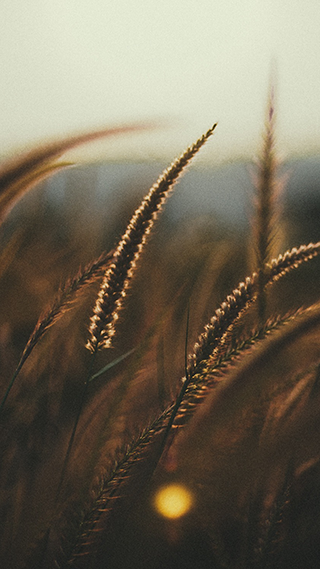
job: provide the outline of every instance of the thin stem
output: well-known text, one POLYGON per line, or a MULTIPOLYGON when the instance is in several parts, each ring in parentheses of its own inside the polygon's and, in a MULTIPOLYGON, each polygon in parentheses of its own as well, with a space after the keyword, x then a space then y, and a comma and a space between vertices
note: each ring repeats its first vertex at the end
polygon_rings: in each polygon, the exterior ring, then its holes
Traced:
POLYGON ((78 425, 83 408, 85 402, 89 384, 92 377, 92 373, 94 365, 96 359, 97 349, 95 349, 92 353, 92 355, 88 375, 86 380, 84 384, 79 405, 78 410, 71 434, 69 442, 64 461, 61 472, 55 500, 55 505, 57 506, 60 496, 68 465, 70 456, 74 441, 78 425))
MULTIPOLYGON (((187 314, 186 332, 185 349, 185 377, 183 382, 182 387, 174 404, 170 407, 168 411, 169 419, 164 431, 163 438, 159 453, 159 462, 167 443, 167 439, 171 429, 176 416, 181 404, 187 388, 189 384, 190 379, 188 379, 188 341, 189 329, 190 309, 190 305, 189 303, 187 314)), ((157 466, 158 462, 156 462, 155 469, 157 466)))
POLYGON ((2 400, 0 404, 0 414, 5 404, 10 392, 19 373, 21 369, 24 362, 25 361, 21 358, 19 363, 15 371, 7 388, 2 400))
POLYGON ((56 323, 61 316, 71 307, 71 303, 72 297, 76 295, 84 286, 90 283, 96 278, 101 277, 112 260, 113 250, 102 256, 89 266, 85 270, 70 281, 68 281, 45 315, 40 317, 24 349, 17 367, 13 375, 0 404, 0 415, 17 377, 26 361, 31 354, 34 348, 42 337, 52 325, 56 323))
POLYGON ((65 456, 55 497, 52 516, 47 530, 43 538, 40 543, 40 553, 39 560, 35 569, 40 569, 42 568, 48 554, 48 549, 50 542, 51 533, 53 528, 54 519, 56 515, 60 497, 67 470, 72 449, 78 425, 85 401, 89 384, 91 379, 97 351, 93 351, 91 359, 87 378, 84 384, 78 410, 71 434, 65 456))

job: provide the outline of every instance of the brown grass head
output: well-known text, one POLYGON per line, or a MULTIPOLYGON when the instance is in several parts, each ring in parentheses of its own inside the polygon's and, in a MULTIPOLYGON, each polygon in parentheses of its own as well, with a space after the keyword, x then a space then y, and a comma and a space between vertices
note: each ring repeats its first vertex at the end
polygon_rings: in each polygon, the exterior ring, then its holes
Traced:
POLYGON ((254 179, 256 191, 255 200, 255 215, 253 221, 253 227, 254 249, 256 259, 255 266, 258 273, 258 313, 261 323, 264 319, 266 310, 266 299, 265 286, 266 280, 265 269, 266 265, 272 258, 276 235, 278 230, 279 215, 276 202, 283 184, 280 181, 277 175, 278 163, 276 156, 275 143, 275 90, 274 85, 271 85, 269 94, 262 151, 257 164, 258 171, 254 179))
POLYGON ((210 129, 167 168, 152 187, 131 219, 124 234, 121 239, 114 255, 114 261, 106 273, 97 300, 89 329, 90 337, 86 346, 92 353, 100 349, 110 347, 115 331, 115 326, 122 304, 136 267, 137 262, 156 219, 173 187, 188 164, 212 134, 217 124, 210 129))

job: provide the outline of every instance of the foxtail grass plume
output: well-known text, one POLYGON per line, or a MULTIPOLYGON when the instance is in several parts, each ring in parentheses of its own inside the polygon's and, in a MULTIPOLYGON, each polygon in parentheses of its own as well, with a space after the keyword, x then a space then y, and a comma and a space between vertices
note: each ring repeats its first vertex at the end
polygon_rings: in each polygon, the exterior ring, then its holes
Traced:
POLYGON ((23 366, 37 344, 50 327, 57 322, 60 317, 70 308, 78 293, 82 291, 84 287, 100 277, 101 278, 105 272, 107 266, 112 262, 113 250, 102 256, 87 267, 74 278, 67 282, 61 290, 59 294, 45 314, 41 315, 24 349, 17 367, 15 371, 0 403, 0 413, 4 406, 12 388, 23 366))
POLYGON ((275 149, 275 90, 273 85, 271 85, 269 95, 262 151, 258 160, 258 172, 254 180, 256 188, 255 211, 255 215, 253 221, 253 233, 256 261, 256 270, 258 274, 258 313, 260 322, 264 322, 266 310, 266 297, 265 286, 267 278, 265 272, 267 265, 275 254, 275 238, 279 227, 279 217, 276 202, 284 184, 277 174, 278 164, 275 149))
POLYGON ((192 145, 164 171, 157 181, 151 188, 139 207, 135 212, 128 225, 126 231, 120 241, 115 253, 113 262, 106 273, 97 299, 90 325, 90 337, 86 346, 92 353, 100 349, 110 347, 115 331, 115 326, 122 304, 135 269, 136 264, 144 245, 156 219, 171 190, 185 168, 211 135, 216 128, 216 124, 192 145))
MULTIPOLYGON (((259 274, 255 272, 251 276, 246 278, 245 282, 240 283, 236 289, 231 293, 216 311, 214 315, 206 326, 194 347, 194 351, 190 358, 187 376, 190 378, 201 372, 206 360, 220 343, 223 336, 238 317, 241 312, 258 297, 259 283, 259 274)), ((320 242, 317 242, 295 248, 280 255, 265 266, 264 270, 265 278, 265 286, 269 286, 286 274, 299 266, 303 263, 310 260, 320 254, 320 242)))

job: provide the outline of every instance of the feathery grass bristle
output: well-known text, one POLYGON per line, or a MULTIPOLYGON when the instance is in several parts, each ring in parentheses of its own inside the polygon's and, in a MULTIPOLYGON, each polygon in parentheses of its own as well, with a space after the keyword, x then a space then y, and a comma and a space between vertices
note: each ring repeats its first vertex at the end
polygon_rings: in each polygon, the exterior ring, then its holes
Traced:
POLYGON ((152 187, 131 219, 125 232, 114 254, 114 261, 106 273, 98 297, 94 310, 89 331, 90 337, 86 346, 92 353, 100 349, 110 347, 115 333, 115 326, 126 292, 134 273, 140 255, 156 219, 174 185, 186 167, 211 135, 216 128, 216 124, 211 128, 191 146, 164 171, 156 183, 152 187))

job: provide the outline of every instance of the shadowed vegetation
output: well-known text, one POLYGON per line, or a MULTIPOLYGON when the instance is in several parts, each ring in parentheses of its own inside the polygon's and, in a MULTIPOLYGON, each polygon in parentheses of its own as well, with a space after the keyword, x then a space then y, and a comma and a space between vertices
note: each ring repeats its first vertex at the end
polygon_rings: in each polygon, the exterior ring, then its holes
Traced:
POLYGON ((270 95, 262 147, 254 179, 254 203, 251 234, 209 218, 188 220, 187 225, 173 228, 159 216, 180 177, 204 144, 214 145, 215 124, 166 169, 139 203, 133 205, 134 196, 123 202, 119 221, 114 211, 104 211, 87 192, 66 199, 61 209, 48 200, 45 182, 26 195, 29 188, 68 164, 56 161, 67 149, 100 136, 119 135, 145 127, 139 124, 76 137, 35 150, 2 166, 0 206, 2 215, 0 284, 2 308, 0 327, 1 384, 0 430, 1 452, 0 483, 1 521, 0 558, 7 569, 142 568, 315 568, 319 566, 320 520, 318 501, 320 490, 319 418, 320 310, 318 291, 320 241, 293 244, 285 231, 291 220, 280 214, 274 97, 270 95), (157 510, 161 496, 169 494, 169 503, 157 510))

